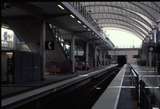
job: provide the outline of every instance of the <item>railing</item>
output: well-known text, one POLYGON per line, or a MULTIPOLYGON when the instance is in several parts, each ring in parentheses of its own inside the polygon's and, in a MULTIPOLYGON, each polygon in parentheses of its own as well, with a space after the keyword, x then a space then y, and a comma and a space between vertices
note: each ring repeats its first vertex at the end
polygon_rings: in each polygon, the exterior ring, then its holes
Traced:
POLYGON ((139 77, 138 72, 136 72, 134 68, 129 64, 128 63, 129 70, 130 68, 130 73, 132 76, 131 75, 130 79, 132 83, 131 83, 134 87, 135 85, 136 91, 135 89, 136 93, 135 92, 136 95, 136 99, 138 99, 138 104, 140 104, 140 90, 139 81, 139 77))
POLYGON ((135 85, 136 89, 136 94, 137 98, 135 99, 138 99, 138 105, 140 109, 151 109, 152 107, 151 99, 148 89, 147 90, 145 82, 141 79, 140 81, 140 78, 138 77, 140 77, 137 71, 129 64, 128 63, 129 70, 130 68, 130 73, 132 73, 133 77, 130 78, 133 84, 135 85))

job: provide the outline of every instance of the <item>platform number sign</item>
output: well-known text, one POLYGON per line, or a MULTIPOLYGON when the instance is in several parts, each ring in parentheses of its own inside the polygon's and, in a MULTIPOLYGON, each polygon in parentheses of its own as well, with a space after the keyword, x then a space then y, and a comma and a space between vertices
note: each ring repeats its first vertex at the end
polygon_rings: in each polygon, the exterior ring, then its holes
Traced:
POLYGON ((45 43, 46 46, 46 50, 54 50, 54 41, 46 41, 46 45, 45 43))

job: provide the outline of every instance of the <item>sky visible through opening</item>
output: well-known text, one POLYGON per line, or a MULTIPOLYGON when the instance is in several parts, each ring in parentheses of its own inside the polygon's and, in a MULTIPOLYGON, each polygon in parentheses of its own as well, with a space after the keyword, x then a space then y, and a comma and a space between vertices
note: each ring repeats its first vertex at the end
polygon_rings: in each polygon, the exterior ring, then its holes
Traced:
POLYGON ((106 34, 107 36, 112 42, 115 46, 115 48, 140 48, 142 44, 142 40, 133 33, 126 30, 125 30, 118 28, 106 27, 108 28, 103 28, 103 30, 106 34))

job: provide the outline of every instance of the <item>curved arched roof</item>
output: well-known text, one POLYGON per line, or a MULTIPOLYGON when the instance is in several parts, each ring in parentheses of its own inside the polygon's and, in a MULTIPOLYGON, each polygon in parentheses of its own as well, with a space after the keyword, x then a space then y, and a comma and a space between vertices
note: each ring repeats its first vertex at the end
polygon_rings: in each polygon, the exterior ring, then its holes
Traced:
POLYGON ((83 7, 84 7, 86 11, 88 11, 94 20, 95 20, 99 27, 104 28, 102 27, 107 27, 112 26, 122 28, 133 32, 137 34, 142 38, 146 37, 154 27, 156 24, 156 23, 160 18, 160 2, 80 2, 83 7))

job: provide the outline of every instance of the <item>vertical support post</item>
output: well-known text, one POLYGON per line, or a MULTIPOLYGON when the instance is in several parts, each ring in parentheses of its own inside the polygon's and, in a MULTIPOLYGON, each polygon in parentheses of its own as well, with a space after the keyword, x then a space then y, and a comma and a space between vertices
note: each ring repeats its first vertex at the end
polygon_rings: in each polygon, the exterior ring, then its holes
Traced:
MULTIPOLYGON (((159 73, 160 75, 160 53, 159 49, 160 43, 160 34, 158 33, 156 35, 156 40, 157 38, 156 42, 158 43, 156 43, 158 47, 157 48, 157 60, 156 58, 157 62, 157 70, 159 73)), ((159 32, 160 32, 160 18, 159 21, 157 23, 157 32, 159 32)))
POLYGON ((102 56, 102 52, 101 48, 99 52, 100 62, 100 67, 102 64, 103 59, 102 56))
POLYGON ((74 74, 75 70, 75 36, 72 36, 71 47, 71 54, 72 66, 72 71, 74 74))
POLYGON ((104 61, 103 65, 105 65, 106 61, 106 60, 105 56, 106 52, 103 52, 103 63, 104 61))
POLYGON ((96 68, 97 64, 97 46, 95 46, 94 53, 94 65, 96 68))
POLYGON ((101 59, 100 57, 100 63, 102 67, 103 65, 103 52, 101 48, 100 51, 100 55, 101 59))
POLYGON ((153 66, 152 65, 152 52, 149 52, 149 67, 153 66))
MULTIPOLYGON (((160 21, 158 22, 157 23, 157 32, 160 32, 160 21)), ((156 42, 159 43, 160 43, 160 36, 157 35, 156 38, 156 42)))
POLYGON ((153 38, 155 44, 157 41, 156 36, 157 32, 157 28, 153 28, 152 32, 153 30, 153 38))
POLYGON ((86 69, 88 69, 88 65, 89 65, 88 61, 89 61, 88 57, 89 53, 89 42, 86 42, 86 59, 85 57, 86 61, 85 59, 86 63, 86 69))
POLYGON ((16 43, 17 39, 16 41, 16 35, 14 33, 13 38, 13 49, 16 50, 16 45, 17 41, 16 43))
POLYGON ((46 70, 46 54, 45 47, 46 33, 46 23, 43 19, 42 24, 42 32, 40 38, 40 54, 42 61, 41 65, 42 69, 41 76, 41 80, 44 80, 44 74, 46 70))

